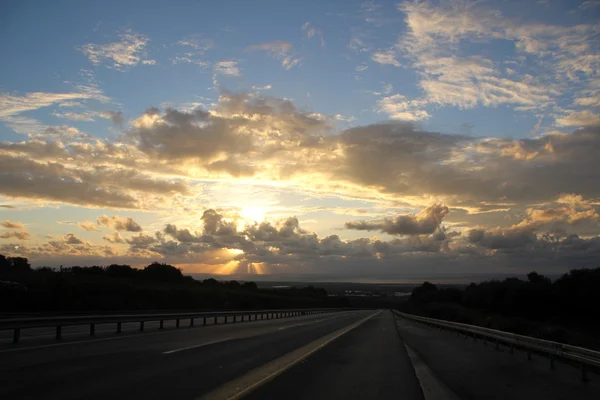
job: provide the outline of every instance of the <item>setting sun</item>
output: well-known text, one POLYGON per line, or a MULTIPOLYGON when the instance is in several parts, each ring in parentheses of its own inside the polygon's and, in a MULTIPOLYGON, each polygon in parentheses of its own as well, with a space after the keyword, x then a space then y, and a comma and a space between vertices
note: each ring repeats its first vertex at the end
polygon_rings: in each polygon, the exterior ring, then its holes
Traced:
POLYGON ((251 222, 256 222, 260 223, 260 222, 264 221, 267 211, 267 207, 255 206, 245 206, 241 209, 240 214, 246 221, 251 222))

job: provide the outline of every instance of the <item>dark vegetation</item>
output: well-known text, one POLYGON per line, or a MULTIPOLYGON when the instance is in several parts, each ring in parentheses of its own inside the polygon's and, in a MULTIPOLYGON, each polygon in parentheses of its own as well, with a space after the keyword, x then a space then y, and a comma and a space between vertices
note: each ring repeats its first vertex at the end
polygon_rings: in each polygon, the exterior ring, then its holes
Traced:
POLYGON ((463 289, 455 288, 439 288, 433 284, 426 282, 414 289, 409 299, 398 307, 403 311, 430 317, 477 325, 555 341, 599 349, 600 343, 600 268, 594 269, 574 269, 553 282, 548 278, 534 272, 527 275, 527 280, 511 278, 502 281, 496 280, 482 282, 478 284, 472 283, 463 289))
POLYGON ((102 312, 136 310, 187 310, 258 309, 333 307, 347 307, 351 304, 344 298, 330 298, 325 290, 310 286, 280 290, 274 289, 259 289, 254 282, 220 281, 213 279, 196 280, 183 274, 177 267, 155 262, 141 269, 115 264, 104 267, 98 266, 61 268, 57 270, 47 267, 32 269, 27 259, 19 257, 6 257, 0 254, 0 312, 7 313, 38 312, 102 312))

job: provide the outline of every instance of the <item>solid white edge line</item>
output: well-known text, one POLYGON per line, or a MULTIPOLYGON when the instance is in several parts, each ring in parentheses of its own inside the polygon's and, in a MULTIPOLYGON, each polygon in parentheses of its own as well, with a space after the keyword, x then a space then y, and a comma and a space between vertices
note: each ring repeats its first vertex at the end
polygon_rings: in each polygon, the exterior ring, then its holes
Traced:
POLYGON ((373 317, 378 315, 383 311, 378 311, 356 322, 345 328, 335 331, 278 358, 254 370, 223 385, 212 391, 197 398, 198 400, 211 399, 222 399, 235 400, 239 399, 253 391, 302 361, 345 334, 361 325, 373 317), (293 360, 280 367, 266 376, 240 390, 239 385, 245 380, 252 379, 252 375, 258 375, 262 370, 271 368, 281 360, 293 355, 293 360), (310 348, 332 334, 334 335, 314 348, 305 353, 301 350, 310 348), (303 353, 299 356, 294 354, 300 351, 303 353), (235 392, 230 394, 229 392, 235 392))
POLYGON ((405 343, 404 344, 418 380, 425 400, 460 400, 457 395, 440 380, 413 349, 405 343))

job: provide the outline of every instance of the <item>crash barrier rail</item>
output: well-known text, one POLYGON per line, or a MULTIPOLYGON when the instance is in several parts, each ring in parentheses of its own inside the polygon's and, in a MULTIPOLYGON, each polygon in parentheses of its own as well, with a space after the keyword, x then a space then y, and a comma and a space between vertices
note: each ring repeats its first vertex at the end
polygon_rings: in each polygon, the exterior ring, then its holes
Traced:
POLYGON ((515 348, 520 348, 528 353, 528 359, 531 360, 532 352, 544 354, 549 357, 550 367, 553 371, 555 368, 555 360, 566 361, 579 365, 581 369, 581 377, 583 381, 588 381, 587 372, 590 367, 594 368, 597 372, 600 368, 600 352, 589 349, 532 337, 466 324, 443 320, 418 316, 393 310, 395 314, 407 319, 426 324, 431 326, 455 331, 466 336, 472 336, 475 341, 478 337, 484 341, 484 345, 488 341, 495 343, 497 350, 502 343, 508 346, 512 355, 515 348))
POLYGON ((202 319, 202 325, 207 325, 207 320, 213 319, 213 325, 218 324, 220 318, 223 325, 229 322, 236 323, 240 317, 240 322, 275 319, 296 316, 318 314, 339 311, 345 311, 349 309, 335 308, 326 308, 316 309, 307 309, 265 310, 239 311, 205 312, 141 314, 66 316, 24 318, 0 319, 0 330, 13 330, 13 343, 19 343, 22 329, 56 327, 56 340, 61 340, 63 336, 63 327, 67 326, 86 325, 90 326, 89 336, 95 336, 96 325, 105 324, 116 324, 116 333, 121 333, 123 323, 139 323, 139 331, 144 331, 146 322, 159 321, 159 329, 164 329, 164 321, 176 321, 175 325, 178 329, 182 320, 189 321, 189 326, 193 327, 196 319, 202 319))

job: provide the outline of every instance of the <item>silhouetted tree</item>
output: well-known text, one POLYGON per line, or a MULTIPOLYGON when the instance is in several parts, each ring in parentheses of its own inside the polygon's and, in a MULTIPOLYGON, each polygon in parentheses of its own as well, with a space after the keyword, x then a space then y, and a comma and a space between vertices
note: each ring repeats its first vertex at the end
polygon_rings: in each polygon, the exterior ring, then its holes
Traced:
POLYGON ((29 263, 27 258, 21 257, 6 257, 0 254, 0 271, 9 272, 20 273, 27 272, 31 271, 31 267, 29 263))
POLYGON ((236 290, 240 289, 241 287, 241 286, 238 281, 233 280, 225 283, 224 286, 229 289, 236 290))
POLYGON ((183 276, 181 270, 171 265, 166 264, 162 263, 154 262, 143 269, 142 273, 144 277, 151 280, 168 281, 172 282, 181 280, 183 276))
POLYGON ((8 258, 4 257, 6 256, 0 254, 0 272, 9 270, 11 266, 11 264, 8 258))
POLYGON ((527 276, 529 282, 535 284, 550 284, 551 280, 550 279, 539 274, 537 272, 533 271, 534 272, 530 272, 527 276))
POLYGON ((424 282, 421 286, 417 287, 412 291, 411 296, 411 300, 418 302, 425 302, 435 300, 435 296, 437 295, 437 286, 429 282, 424 282))
POLYGON ((257 283, 251 282, 245 282, 242 286, 243 289, 248 290, 257 290, 258 288, 256 284, 257 283))
POLYGON ((110 276, 127 277, 132 277, 136 275, 137 271, 137 269, 135 269, 128 265, 110 264, 106 269, 106 274, 110 276))

